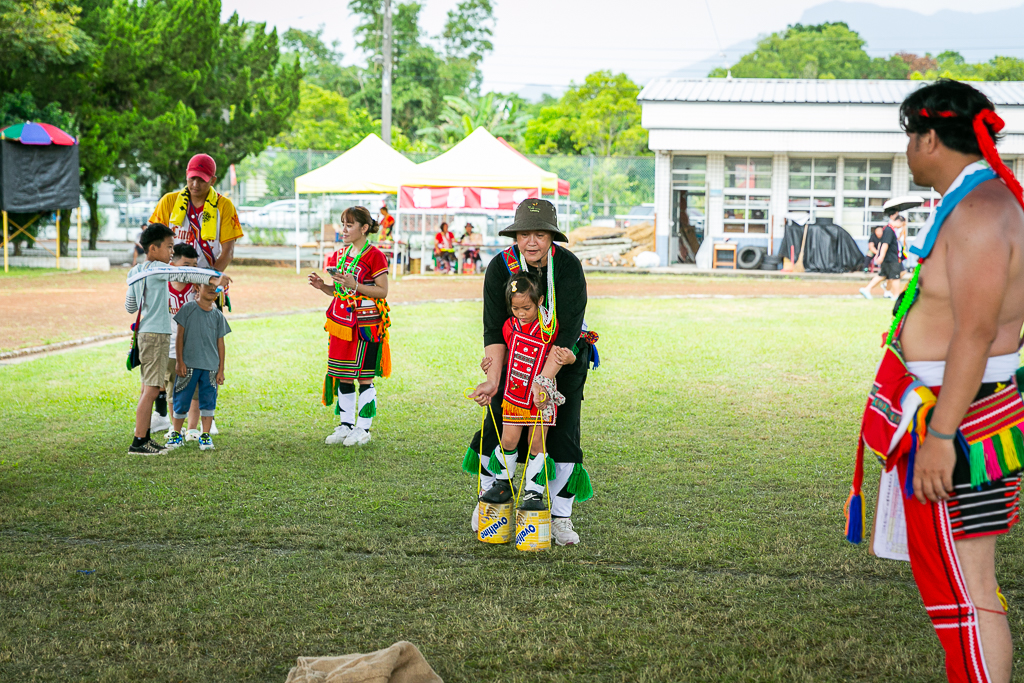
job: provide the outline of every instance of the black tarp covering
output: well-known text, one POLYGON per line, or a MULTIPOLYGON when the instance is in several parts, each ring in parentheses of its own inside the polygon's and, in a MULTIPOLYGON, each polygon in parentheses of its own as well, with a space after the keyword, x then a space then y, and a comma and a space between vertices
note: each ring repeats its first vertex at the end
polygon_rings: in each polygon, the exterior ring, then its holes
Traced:
MULTIPOLYGON (((840 226, 836 225, 826 218, 821 218, 807 225, 808 232, 805 246, 804 265, 806 271, 812 272, 835 273, 851 272, 863 268, 863 254, 850 234, 840 226)), ((780 248, 779 255, 789 259, 794 254, 794 260, 799 260, 804 228, 792 221, 788 221, 785 227, 785 235, 780 248)))
POLYGON ((1 140, 0 145, 0 207, 9 212, 34 213, 79 207, 80 199, 79 170, 79 145, 24 145, 17 141, 1 140))

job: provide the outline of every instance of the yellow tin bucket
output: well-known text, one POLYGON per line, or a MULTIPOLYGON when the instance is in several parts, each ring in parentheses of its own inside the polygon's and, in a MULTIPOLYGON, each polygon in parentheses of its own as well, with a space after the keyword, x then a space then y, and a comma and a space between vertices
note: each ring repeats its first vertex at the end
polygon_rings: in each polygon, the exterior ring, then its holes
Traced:
POLYGON ((495 544, 507 543, 511 541, 513 533, 512 503, 494 504, 480 501, 478 505, 479 518, 478 529, 478 538, 481 542, 495 544))
POLYGON ((516 546, 517 550, 530 552, 550 549, 550 526, 551 522, 550 511, 546 510, 516 510, 516 546))

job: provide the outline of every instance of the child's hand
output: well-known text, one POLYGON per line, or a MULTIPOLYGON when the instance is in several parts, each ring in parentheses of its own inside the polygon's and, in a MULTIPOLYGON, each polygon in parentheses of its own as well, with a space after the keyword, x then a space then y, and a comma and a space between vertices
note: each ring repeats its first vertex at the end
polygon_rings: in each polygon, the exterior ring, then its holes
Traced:
POLYGON ((211 278, 209 284, 216 286, 222 286, 226 289, 229 285, 232 279, 226 275, 222 275, 218 277, 211 278))
POLYGON ((179 359, 176 362, 176 372, 179 377, 185 377, 187 373, 187 368, 183 361, 179 359))
POLYGON ((218 386, 223 385, 225 377, 223 369, 217 372, 215 379, 218 386))
POLYGON ((561 365, 572 365, 576 360, 576 356, 569 349, 562 347, 553 347, 552 352, 555 362, 561 365))
POLYGON ((492 366, 493 360, 492 358, 485 356, 481 361, 480 366, 482 371, 486 374, 491 366, 492 366))

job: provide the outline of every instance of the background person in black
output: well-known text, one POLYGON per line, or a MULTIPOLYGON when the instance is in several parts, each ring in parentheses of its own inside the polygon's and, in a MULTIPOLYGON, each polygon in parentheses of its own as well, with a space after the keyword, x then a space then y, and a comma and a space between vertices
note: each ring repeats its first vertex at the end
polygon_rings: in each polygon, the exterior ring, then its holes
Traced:
POLYGON ((891 226, 887 225, 883 229, 878 253, 875 257, 875 263, 879 265, 879 273, 875 275, 866 287, 860 289, 859 292, 867 299, 872 299, 871 290, 884 280, 885 284, 882 295, 886 298, 896 299, 899 294, 900 278, 902 271, 902 263, 900 259, 901 248, 897 237, 891 226))
MULTIPOLYGON (((488 377, 468 396, 482 406, 491 405, 500 427, 501 406, 504 389, 506 348, 502 328, 509 315, 505 295, 506 286, 514 271, 518 272, 524 263, 529 271, 537 275, 546 302, 555 302, 555 313, 559 327, 554 346, 574 350, 576 363, 555 369, 558 391, 565 396, 565 403, 559 407, 557 423, 547 434, 547 451, 556 464, 555 478, 549 482, 551 497, 552 536, 558 545, 572 545, 580 541, 570 519, 574 497, 568 490, 569 478, 577 464, 582 463, 583 453, 580 444, 580 410, 591 354, 590 344, 581 337, 587 301, 587 287, 581 262, 571 252, 552 242, 567 242, 565 235, 559 231, 554 206, 545 200, 529 199, 518 205, 515 223, 498 234, 516 238, 516 243, 491 260, 487 266, 484 283, 483 336, 485 357, 482 364, 488 377), (553 265, 553 292, 548 292, 548 271, 553 265)), ((474 435, 472 449, 485 455, 481 460, 481 475, 485 492, 481 499, 504 503, 511 495, 508 479, 511 471, 491 472, 486 469, 490 454, 500 442, 493 423, 488 416, 483 433, 474 435)), ((527 429, 520 441, 518 463, 525 463, 528 454, 527 429)), ((477 518, 474 506, 473 525, 475 530, 477 518)))

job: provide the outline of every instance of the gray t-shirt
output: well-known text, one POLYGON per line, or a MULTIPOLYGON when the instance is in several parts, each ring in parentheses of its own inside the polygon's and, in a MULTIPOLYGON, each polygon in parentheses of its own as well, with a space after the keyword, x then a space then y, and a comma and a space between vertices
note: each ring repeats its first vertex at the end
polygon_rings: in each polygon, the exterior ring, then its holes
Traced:
POLYGON ((174 321, 183 327, 184 333, 182 359, 187 368, 214 371, 219 368, 220 360, 217 341, 231 331, 229 326, 221 311, 215 306, 209 311, 203 310, 196 301, 185 303, 174 317, 174 321))

